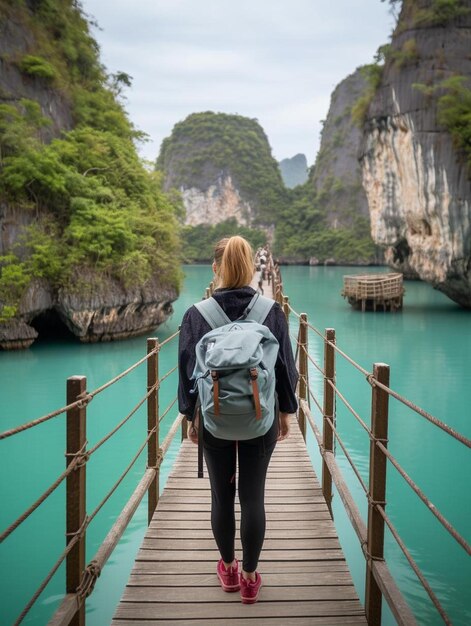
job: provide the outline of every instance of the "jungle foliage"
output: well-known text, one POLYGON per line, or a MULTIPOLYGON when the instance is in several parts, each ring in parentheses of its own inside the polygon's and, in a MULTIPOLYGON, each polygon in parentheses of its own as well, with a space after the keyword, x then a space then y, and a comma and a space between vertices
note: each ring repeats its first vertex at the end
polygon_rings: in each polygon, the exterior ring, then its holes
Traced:
POLYGON ((371 238, 369 219, 355 213, 354 208, 348 220, 349 224, 336 228, 329 226, 326 205, 329 197, 329 205, 332 205, 332 196, 338 197, 340 212, 345 213, 345 198, 341 198, 342 192, 341 181, 333 181, 329 188, 324 187, 316 193, 311 179, 307 183, 292 190, 291 201, 283 212, 275 230, 275 253, 282 258, 294 262, 304 262, 315 256, 320 263, 332 258, 339 264, 366 264, 375 262, 375 246, 371 238))
POLYGON ((75 276, 84 272, 100 281, 109 276, 115 277, 126 286, 143 284, 152 276, 158 275, 162 282, 177 286, 180 280, 178 226, 176 217, 179 207, 173 198, 163 193, 160 174, 147 170, 137 154, 135 142, 144 137, 130 122, 117 96, 117 84, 130 78, 124 74, 114 77, 107 76, 99 61, 97 44, 90 35, 88 23, 78 3, 68 0, 17 1, 14 6, 1 0, 1 11, 14 11, 15 18, 23 21, 26 29, 34 34, 37 47, 35 54, 12 60, 24 74, 43 80, 66 95, 71 104, 75 127, 47 144, 43 139, 43 131, 52 121, 43 115, 39 103, 28 99, 0 105, 0 195, 5 203, 30 212, 31 222, 10 254, 0 257, 0 297, 3 319, 13 316, 24 291, 33 278, 45 278, 53 288, 80 289, 75 276))

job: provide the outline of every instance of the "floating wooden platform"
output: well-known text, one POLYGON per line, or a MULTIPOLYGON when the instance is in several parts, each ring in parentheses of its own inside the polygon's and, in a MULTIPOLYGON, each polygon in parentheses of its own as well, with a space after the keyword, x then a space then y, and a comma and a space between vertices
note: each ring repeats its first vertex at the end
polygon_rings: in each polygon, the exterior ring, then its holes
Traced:
MULTIPOLYGON (((296 421, 293 420, 291 437, 277 445, 269 467, 266 490, 267 533, 258 569, 264 579, 259 600, 255 605, 242 605, 239 593, 226 593, 220 588, 215 569, 219 556, 210 527, 210 494, 208 478, 196 479, 197 461, 197 447, 187 440, 183 443, 137 557, 126 588, 111 626, 127 626, 131 624, 184 626, 209 625, 232 626, 277 625, 289 626, 367 624, 363 608, 359 601, 327 507, 296 421)), ((241 557, 240 541, 236 541, 236 556, 241 557)), ((241 520, 237 503, 236 520, 241 520)))
POLYGON ((344 276, 344 285, 341 294, 355 308, 363 310, 361 311, 370 310, 376 311, 380 306, 384 311, 388 310, 393 311, 402 308, 404 291, 403 284, 403 275, 400 273, 376 273, 372 274, 348 275, 344 276))

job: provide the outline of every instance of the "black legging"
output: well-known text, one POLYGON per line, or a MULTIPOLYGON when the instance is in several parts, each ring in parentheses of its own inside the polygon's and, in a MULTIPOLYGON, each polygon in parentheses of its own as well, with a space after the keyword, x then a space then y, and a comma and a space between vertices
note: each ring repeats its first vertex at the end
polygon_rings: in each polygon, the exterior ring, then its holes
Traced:
POLYGON ((265 519, 264 496, 266 474, 271 456, 275 447, 278 434, 278 421, 276 418, 272 427, 264 436, 237 442, 215 438, 204 428, 204 454, 210 480, 212 497, 211 522, 213 533, 223 561, 230 564, 234 559, 235 521, 234 505, 235 491, 236 457, 238 456, 239 473, 238 480, 238 491, 241 510, 241 520, 240 531, 243 553, 243 569, 248 573, 256 570, 265 535, 265 519))

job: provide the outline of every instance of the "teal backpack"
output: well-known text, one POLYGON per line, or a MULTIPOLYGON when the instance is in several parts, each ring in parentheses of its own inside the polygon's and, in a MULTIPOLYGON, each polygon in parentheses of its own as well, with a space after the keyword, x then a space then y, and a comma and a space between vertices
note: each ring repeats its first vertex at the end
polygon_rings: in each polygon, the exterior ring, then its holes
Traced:
POLYGON ((262 324, 274 304, 273 300, 255 294, 241 318, 231 321, 213 297, 209 298, 194 305, 212 328, 196 345, 196 363, 192 377, 198 390, 200 407, 206 429, 215 437, 228 440, 245 440, 264 435, 272 425, 275 415, 275 368, 279 347, 278 341, 267 327, 262 324))

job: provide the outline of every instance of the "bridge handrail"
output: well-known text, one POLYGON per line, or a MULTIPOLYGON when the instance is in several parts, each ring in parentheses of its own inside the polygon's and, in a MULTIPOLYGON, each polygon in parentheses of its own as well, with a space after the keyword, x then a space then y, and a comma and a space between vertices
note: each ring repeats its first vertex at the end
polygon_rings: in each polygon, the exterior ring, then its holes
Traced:
MULTIPOLYGON (((154 352, 150 352, 138 361, 112 379, 108 381, 96 389, 90 392, 85 392, 82 397, 72 403, 68 404, 45 415, 24 424, 0 433, 0 440, 4 439, 39 425, 55 417, 65 413, 71 409, 77 407, 87 404, 97 395, 127 375, 150 358, 154 352)), ((179 330, 159 344, 159 349, 179 335, 179 330)))
MULTIPOLYGON (((368 552, 369 530, 362 521, 359 511, 342 477, 340 469, 336 462, 333 441, 338 441, 353 471, 368 499, 369 521, 373 513, 378 513, 389 528, 393 537, 402 551, 445 623, 451 623, 446 613, 425 577, 421 572, 384 509, 385 502, 375 500, 370 492, 371 486, 371 472, 370 476, 370 488, 367 487, 338 432, 335 425, 335 398, 339 397, 367 434, 373 446, 370 453, 370 467, 372 462, 373 449, 378 449, 386 461, 392 464, 409 486, 466 553, 471 554, 471 547, 414 482, 387 448, 387 398, 390 396, 401 402, 467 447, 471 447, 471 440, 402 396, 389 387, 389 366, 380 364, 379 368, 375 367, 373 373, 364 369, 335 344, 335 331, 328 329, 323 333, 309 323, 305 314, 299 313, 290 305, 287 297, 283 295, 282 288, 276 290, 278 302, 283 303, 283 308, 288 319, 291 312, 299 321, 298 335, 295 339, 297 346, 296 352, 300 377, 305 387, 304 397, 299 393, 300 403, 299 419, 307 418, 318 444, 324 463, 322 484, 333 479, 358 537, 369 568, 377 583, 399 623, 408 623, 409 618, 414 619, 409 609, 409 617, 404 609, 405 603, 386 566, 378 568, 378 556, 368 552), (333 354, 338 353, 365 376, 372 389, 373 395, 375 388, 386 394, 382 409, 384 414, 381 419, 386 420, 386 435, 384 439, 373 432, 351 405, 335 384, 335 367, 333 357, 330 370, 334 374, 329 377, 326 373, 326 364, 323 370, 309 354, 307 332, 304 341, 301 340, 301 330, 303 326, 322 338, 324 345, 324 365, 328 349, 333 354), (324 377, 324 406, 318 401, 309 384, 308 359, 324 377), (323 435, 315 423, 309 407, 312 398, 323 419, 324 427, 323 435), (326 413, 325 398, 328 388, 332 391, 334 402, 331 414, 326 413), (397 588, 392 594, 380 580, 384 575, 389 576, 389 585, 393 585, 397 588), (332 445, 326 446, 326 427, 332 438, 332 445), (379 379, 386 368, 388 373, 386 382, 379 379), (400 603, 403 607, 403 617, 397 607, 400 603), (304 354, 304 364, 299 358, 304 354), (331 477, 324 477, 324 473, 329 473, 331 477), (333 337, 328 338, 329 332, 333 337)), ((377 616, 377 599, 371 598, 367 585, 367 596, 365 600, 368 621, 374 621, 377 616)), ((385 467, 382 478, 385 495, 385 467)), ((329 505, 329 493, 324 494, 329 505)))
MULTIPOLYGON (((334 343, 325 339, 325 335, 315 327, 309 323, 307 323, 308 328, 313 331, 337 352, 366 377, 367 381, 371 386, 375 385, 382 389, 397 400, 410 408, 415 412, 420 415, 463 444, 471 448, 471 440, 446 424, 392 389, 390 387, 383 384, 375 378, 373 374, 357 363, 334 343)), ((289 305, 289 311, 299 318, 301 314, 295 311, 291 305, 289 305)), ((318 365, 315 366, 322 372, 318 365)))
MULTIPOLYGON (((70 377, 67 382, 67 391, 69 400, 69 383, 73 384, 79 382, 83 387, 72 402, 68 402, 66 406, 38 419, 3 433, 2 439, 33 427, 66 411, 68 417, 76 411, 82 412, 85 419, 87 404, 97 395, 124 377, 144 362, 148 362, 148 381, 147 392, 118 424, 92 447, 86 450, 87 442, 82 436, 81 446, 72 451, 68 448, 66 454, 68 465, 65 471, 15 520, 0 535, 0 543, 12 533, 50 496, 65 479, 69 480, 76 471, 84 469, 91 456, 120 429, 121 429, 147 400, 149 412, 154 414, 155 425, 148 430, 146 439, 118 479, 90 515, 84 515, 79 526, 72 532, 67 532, 67 545, 21 612, 15 623, 20 624, 65 559, 69 559, 72 551, 77 548, 77 544, 84 541, 87 528, 124 479, 154 437, 154 466, 149 466, 150 452, 149 452, 147 469, 95 556, 80 574, 80 581, 74 593, 67 593, 52 619, 53 623, 69 623, 86 597, 90 594, 103 566, 125 530, 144 495, 154 483, 154 501, 152 505, 154 509, 158 500, 158 473, 166 452, 178 428, 185 418, 179 413, 161 447, 158 447, 158 436, 159 425, 178 400, 177 395, 162 413, 158 414, 158 402, 150 403, 151 398, 156 398, 162 383, 176 371, 178 366, 173 367, 158 379, 158 355, 161 349, 179 335, 179 330, 161 343, 154 339, 148 340, 147 354, 124 371, 91 392, 86 391, 86 377, 70 377)), ((80 427, 76 419, 68 420, 67 426, 69 442, 70 429, 77 431, 80 427)), ((73 499, 75 494, 70 494, 67 486, 67 497, 73 499)), ((77 500, 82 496, 78 492, 77 500)), ((182 437, 185 436, 182 426, 182 437)), ((78 433, 74 432, 72 438, 78 433)))

